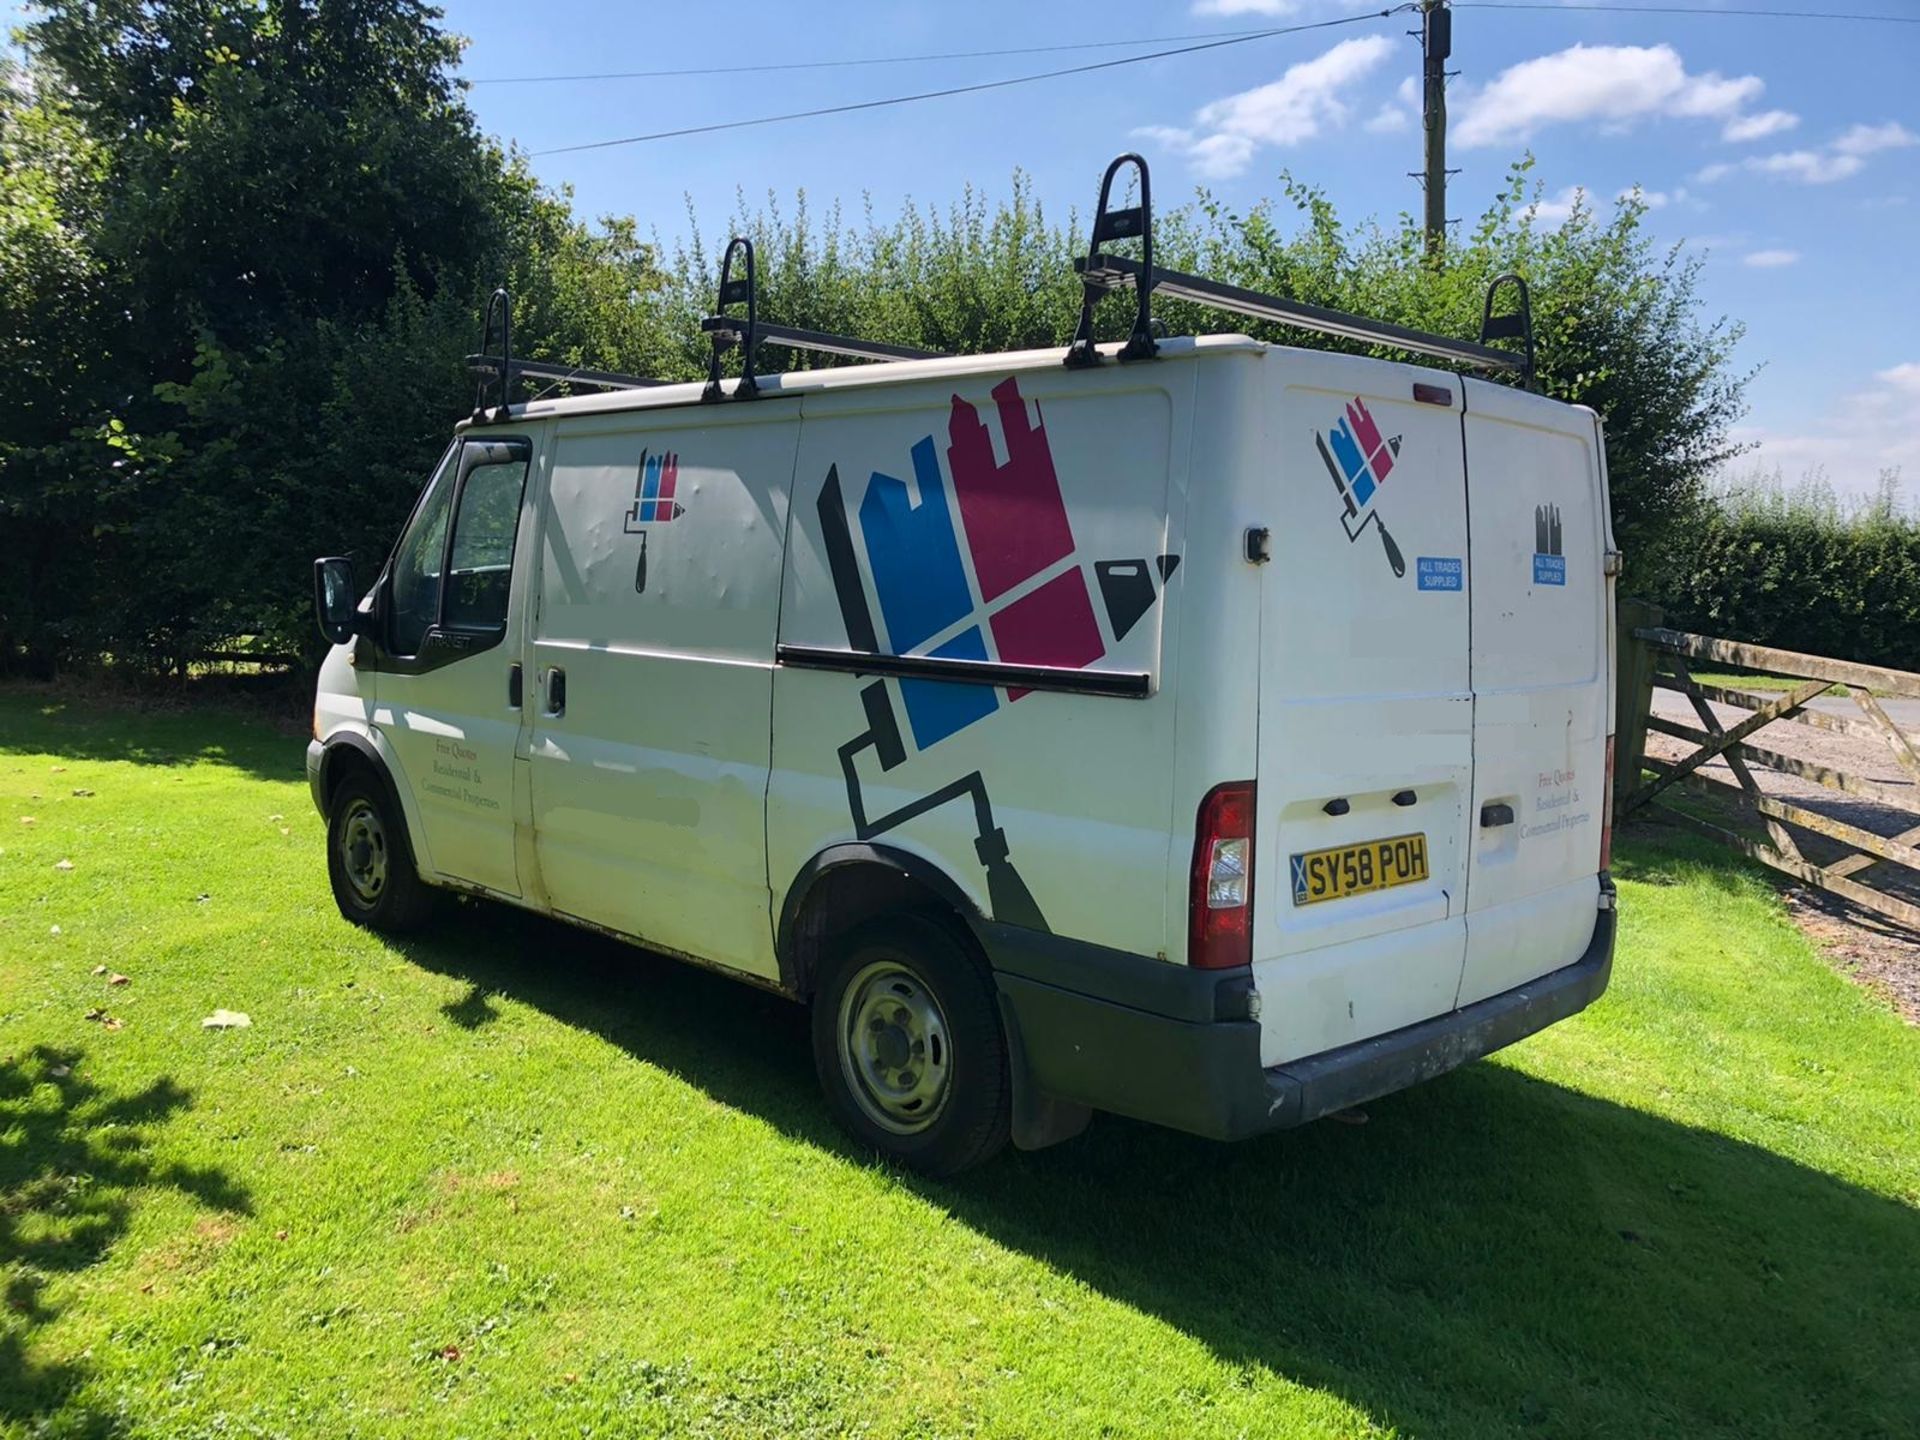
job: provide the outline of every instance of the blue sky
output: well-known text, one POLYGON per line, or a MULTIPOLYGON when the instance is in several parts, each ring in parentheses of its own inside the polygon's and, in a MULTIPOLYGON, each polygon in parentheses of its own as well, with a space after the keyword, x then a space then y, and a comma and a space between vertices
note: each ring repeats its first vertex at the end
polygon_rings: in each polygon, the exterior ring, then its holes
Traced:
MULTIPOLYGON (((1456 11, 1451 106, 1451 216, 1476 217, 1512 159, 1531 149, 1552 221, 1577 186, 1603 204, 1635 184, 1646 191, 1654 235, 1706 250, 1705 302, 1748 326, 1739 361, 1759 368, 1742 437, 1759 443, 1754 460, 1793 479, 1818 466, 1841 492, 1869 490, 1880 467, 1902 466, 1909 495, 1920 485, 1920 25, 1590 12, 1568 9, 1456 11)), ((571 185, 583 213, 630 212, 667 240, 686 234, 688 200, 708 237, 722 234, 737 194, 872 204, 885 217, 907 202, 946 204, 969 183, 1001 195, 1018 166, 1051 211, 1089 210, 1103 164, 1136 145, 1149 155, 1163 206, 1203 184, 1237 208, 1274 193, 1283 168, 1327 189, 1345 218, 1418 209, 1417 46, 1402 15, 1027 86, 897 108, 532 160, 543 181, 571 185)), ((466 78, 700 68, 1227 32, 1354 14, 1354 0, 1108 0, 1098 10, 1007 1, 636 6, 619 0, 444 0, 449 27, 470 38, 466 78)), ((1130 53, 1113 49, 821 70, 550 84, 475 83, 469 97, 485 129, 530 150, 1018 75, 1130 53)), ((1917 0, 1741 0, 1746 6, 1920 14, 1917 0)))

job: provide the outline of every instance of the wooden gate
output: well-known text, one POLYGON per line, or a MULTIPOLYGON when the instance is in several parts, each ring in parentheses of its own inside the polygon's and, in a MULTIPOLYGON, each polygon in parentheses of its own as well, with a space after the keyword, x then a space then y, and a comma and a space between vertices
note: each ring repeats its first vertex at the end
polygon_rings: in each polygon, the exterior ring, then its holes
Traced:
POLYGON ((1620 680, 1640 693, 1622 696, 1622 713, 1649 730, 1688 742, 1696 748, 1674 761, 1644 755, 1643 736, 1622 735, 1624 767, 1616 812, 1624 815, 1650 803, 1658 804, 1665 818, 1747 854, 1756 860, 1912 929, 1920 930, 1920 905, 1877 886, 1889 864, 1920 874, 1920 758, 1908 736, 1890 719, 1875 694, 1920 698, 1920 674, 1698 635, 1654 625, 1630 629, 1639 654, 1621 653, 1620 680), (1755 733, 1782 721, 1885 743, 1914 786, 1898 788, 1755 744, 1755 733), (1752 767, 1789 775, 1906 813, 1916 822, 1887 837, 1761 791, 1752 767), (1728 800, 1765 827, 1768 842, 1737 833, 1669 803, 1676 786, 1728 800), (1771 694, 1697 681, 1691 674, 1693 662, 1763 672, 1795 681, 1784 693, 1771 694), (1696 728, 1649 712, 1653 687, 1686 694, 1701 724, 1696 728), (1804 855, 1789 826, 1836 841, 1853 853, 1818 865, 1804 855), (1846 688, 1859 716, 1806 709, 1807 704, 1836 685, 1846 688), (1724 725, 1709 702, 1750 712, 1733 725, 1724 725), (1722 779, 1701 769, 1715 758, 1724 760, 1733 779, 1722 779))

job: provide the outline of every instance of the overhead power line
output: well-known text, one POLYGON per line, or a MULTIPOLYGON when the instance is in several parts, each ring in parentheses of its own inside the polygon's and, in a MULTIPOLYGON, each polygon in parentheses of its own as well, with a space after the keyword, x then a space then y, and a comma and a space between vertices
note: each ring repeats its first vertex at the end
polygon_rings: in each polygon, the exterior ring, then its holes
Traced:
POLYGON ((1896 15, 1869 13, 1849 13, 1692 5, 1634 5, 1552 0, 1453 0, 1453 8, 1553 12, 1595 12, 1615 14, 1676 15, 1712 17, 1818 20, 1920 24, 1920 15, 1896 15))
POLYGON ((600 149, 909 104, 922 101, 1007 88, 1228 47, 1280 36, 1326 29, 1385 18, 1417 7, 1409 2, 1380 10, 1240 34, 1153 52, 1026 75, 903 95, 648 133, 640 135, 556 147, 530 152, 535 157, 600 149))
MULTIPOLYGON (((707 67, 678 66, 645 70, 534 75, 483 76, 467 79, 469 85, 574 83, 872 67, 1121 48, 1215 40, 1253 40, 1287 32, 1281 29, 1211 32, 962 51, 707 67)), ((1637 5, 1576 2, 1572 0, 1452 0, 1452 8, 1550 12, 1577 12, 1920 24, 1920 14, 1901 15, 1687 5, 1637 5)), ((1352 18, 1378 18, 1372 13, 1352 18)))
POLYGON ((995 49, 695 68, 683 67, 617 72, 484 77, 469 79, 470 85, 560 83, 703 76, 882 66, 1118 48, 1209 40, 1261 38, 1273 32, 1266 30, 1221 31, 1102 41, 1089 41, 995 49))

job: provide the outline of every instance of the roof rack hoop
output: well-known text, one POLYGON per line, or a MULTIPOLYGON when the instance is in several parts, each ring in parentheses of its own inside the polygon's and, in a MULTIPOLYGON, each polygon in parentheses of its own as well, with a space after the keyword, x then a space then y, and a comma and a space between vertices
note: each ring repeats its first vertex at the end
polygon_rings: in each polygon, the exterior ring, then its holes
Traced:
POLYGON ((1141 258, 1136 267, 1141 280, 1136 286, 1136 313, 1132 331, 1118 358, 1123 362, 1154 357, 1159 347, 1152 336, 1150 308, 1151 295, 1155 285, 1149 169, 1139 153, 1128 152, 1114 159, 1104 172, 1087 257, 1075 265, 1082 275, 1083 297, 1078 325, 1064 362, 1070 368, 1083 368, 1101 363, 1094 339, 1093 317, 1097 303, 1115 288, 1108 262, 1120 258, 1103 255, 1101 245, 1111 240, 1138 238, 1141 242, 1141 258), (1116 210, 1109 207, 1114 178, 1122 166, 1131 164, 1137 172, 1140 192, 1138 205, 1116 210))
MULTIPOLYGON (((484 356, 492 331, 494 316, 497 308, 501 318, 501 344, 499 366, 499 404, 493 417, 495 421, 507 419, 512 375, 510 333, 511 323, 511 303, 508 290, 503 286, 495 289, 489 298, 484 316, 481 352, 484 356)), ((488 418, 485 405, 486 377, 484 372, 477 383, 474 410, 471 418, 474 423, 485 423, 488 418)))
POLYGON ((1535 348, 1530 306, 1530 293, 1526 280, 1516 273, 1509 272, 1496 277, 1489 285, 1484 302, 1480 341, 1483 346, 1494 340, 1519 339, 1523 341, 1523 359, 1520 366, 1524 382, 1531 387, 1535 378, 1535 348), (1517 294, 1517 304, 1512 311, 1496 317, 1493 312, 1496 297, 1502 286, 1512 286, 1517 294))
POLYGON ((721 362, 724 352, 738 342, 742 350, 742 372, 731 398, 752 399, 759 393, 754 374, 754 356, 757 345, 757 278, 753 243, 745 236, 734 236, 724 255, 715 316, 702 323, 712 337, 712 352, 708 379, 700 399, 706 404, 727 398, 721 386, 721 362), (744 303, 747 309, 744 328, 724 315, 728 305, 744 303), (732 269, 736 252, 744 256, 745 278, 734 279, 732 269))

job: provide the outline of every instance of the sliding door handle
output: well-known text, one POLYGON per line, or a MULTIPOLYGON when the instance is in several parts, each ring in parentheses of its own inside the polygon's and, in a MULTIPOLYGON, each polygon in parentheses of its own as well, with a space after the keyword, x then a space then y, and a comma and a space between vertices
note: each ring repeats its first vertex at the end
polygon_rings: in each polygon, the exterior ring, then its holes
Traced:
POLYGON ((548 669, 545 676, 545 713, 552 718, 564 715, 567 701, 566 673, 563 668, 555 666, 548 669))
POLYGON ((1514 810, 1511 805, 1503 803, 1483 805, 1480 818, 1482 828, 1493 828, 1512 824, 1515 818, 1514 810))

